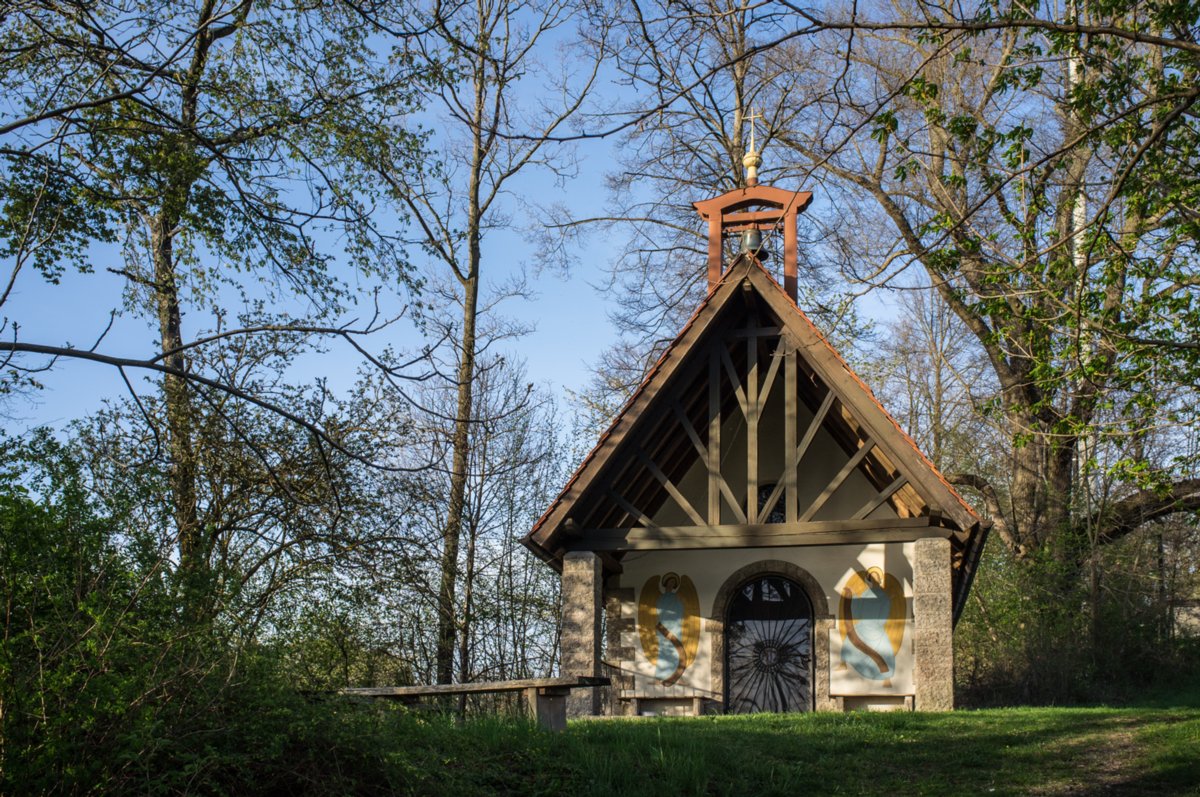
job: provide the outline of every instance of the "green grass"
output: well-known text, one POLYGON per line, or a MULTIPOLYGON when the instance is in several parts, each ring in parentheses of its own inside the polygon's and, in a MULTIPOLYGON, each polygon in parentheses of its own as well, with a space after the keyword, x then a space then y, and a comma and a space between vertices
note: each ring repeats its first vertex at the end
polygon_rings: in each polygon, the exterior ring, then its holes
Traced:
POLYGON ((522 794, 623 795, 914 795, 1122 794, 1200 795, 1200 701, 1160 698, 1147 706, 1127 707, 994 709, 946 714, 826 714, 582 721, 572 723, 565 734, 547 734, 520 722, 489 718, 458 725, 441 718, 397 718, 397 744, 384 767, 394 773, 390 787, 397 792, 424 795, 522 794))

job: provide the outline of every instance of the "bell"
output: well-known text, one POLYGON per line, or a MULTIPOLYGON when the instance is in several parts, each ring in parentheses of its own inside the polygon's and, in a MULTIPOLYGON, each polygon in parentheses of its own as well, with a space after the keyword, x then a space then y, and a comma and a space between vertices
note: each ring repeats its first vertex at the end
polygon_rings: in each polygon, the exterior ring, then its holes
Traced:
POLYGON ((756 228, 753 228, 742 231, 741 236, 741 251, 754 256, 760 261, 764 262, 769 258, 769 253, 763 246, 762 231, 756 228))

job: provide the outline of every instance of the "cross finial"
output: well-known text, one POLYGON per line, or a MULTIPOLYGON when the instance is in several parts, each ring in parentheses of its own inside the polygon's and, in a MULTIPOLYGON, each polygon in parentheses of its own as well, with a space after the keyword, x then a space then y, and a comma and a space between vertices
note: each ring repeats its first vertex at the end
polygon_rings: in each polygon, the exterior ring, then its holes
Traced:
POLYGON ((755 135, 755 128, 756 130, 755 120, 762 120, 763 118, 762 114, 757 112, 751 107, 751 112, 746 116, 744 121, 750 122, 750 143, 749 152, 756 152, 755 135))
POLYGON ((744 121, 750 121, 750 146, 743 159, 743 165, 746 171, 746 182, 748 186, 754 186, 758 184, 758 169, 762 162, 756 148, 755 135, 755 120, 763 118, 761 113, 755 113, 752 107, 750 114, 745 116, 744 121))

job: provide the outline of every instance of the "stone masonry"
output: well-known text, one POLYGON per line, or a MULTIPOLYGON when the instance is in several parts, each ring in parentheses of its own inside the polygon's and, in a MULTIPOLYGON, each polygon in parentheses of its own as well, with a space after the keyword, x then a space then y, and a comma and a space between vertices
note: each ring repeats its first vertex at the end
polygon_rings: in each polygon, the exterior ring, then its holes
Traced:
POLYGON ((607 695, 603 713, 609 715, 633 714, 634 700, 620 700, 622 691, 633 691, 635 682, 633 673, 637 654, 636 646, 628 643, 637 636, 635 592, 633 588, 619 586, 619 576, 613 576, 605 587, 605 628, 607 640, 604 674, 611 678, 612 686, 602 690, 607 695))
POLYGON ((954 673, 951 589, 951 553, 949 540, 941 538, 927 538, 916 541, 913 572, 913 594, 915 709, 921 711, 948 711, 954 708, 954 673))
MULTIPOLYGON (((600 676, 601 635, 602 567, 599 557, 593 551, 567 552, 563 559, 561 590, 563 615, 561 637, 561 673, 565 676, 600 676)), ((567 713, 569 717, 597 715, 601 708, 601 695, 598 689, 574 689, 567 701, 567 713)))

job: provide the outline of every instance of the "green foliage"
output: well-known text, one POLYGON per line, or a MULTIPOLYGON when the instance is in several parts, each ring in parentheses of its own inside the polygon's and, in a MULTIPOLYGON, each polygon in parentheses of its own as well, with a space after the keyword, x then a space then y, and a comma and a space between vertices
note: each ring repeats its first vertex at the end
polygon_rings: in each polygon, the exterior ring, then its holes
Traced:
POLYGON ((315 603, 303 606, 298 615, 281 634, 273 647, 277 652, 279 670, 294 687, 304 690, 317 691, 348 687, 409 685, 417 682, 410 662, 382 642, 360 606, 375 606, 377 602, 359 595, 348 599, 315 603))
POLYGON ((114 220, 107 207, 85 188, 77 184, 41 157, 16 157, 9 154, 7 173, 0 172, 0 259, 28 257, 34 268, 53 284, 58 284, 68 266, 85 273, 93 270, 89 256, 89 247, 93 242, 110 243, 116 240, 114 220))
MULTIPOLYGON (((40 433, 25 441, 4 440, 0 458, 0 598, 7 611, 0 646, 0 793, 215 794, 294 794, 394 793, 404 770, 386 764, 399 714, 304 697, 293 679, 296 664, 285 662, 278 646, 264 646, 223 631, 219 623, 191 623, 180 609, 180 588, 156 536, 139 537, 130 509, 143 499, 132 491, 98 501, 71 449, 40 433)), ((290 653, 292 658, 315 658, 298 642, 290 653)), ((315 630, 302 628, 300 638, 320 639, 315 630)))
POLYGON ((407 10, 379 4, 361 8, 339 3, 218 3, 202 8, 156 0, 106 0, 88 4, 86 14, 70 4, 14 3, 0 15, 0 46, 6 54, 0 88, 8 99, 0 118, 0 253, 16 275, 26 262, 55 284, 73 267, 84 272, 116 267, 128 279, 126 305, 157 321, 163 293, 189 310, 217 316, 237 293, 286 302, 298 296, 309 306, 309 321, 335 316, 356 302, 364 281, 416 289, 420 279, 411 272, 398 232, 402 218, 375 213, 382 187, 372 167, 382 161, 402 165, 419 158, 421 139, 404 129, 403 118, 425 81, 403 43, 379 34, 407 10), (120 255, 105 245, 121 242, 120 255))
POLYGON ((43 436, 26 446, 7 445, 0 482, 0 581, 6 613, 0 667, 3 671, 3 783, 35 791, 108 784, 132 760, 125 749, 132 738, 151 732, 162 694, 140 677, 148 667, 176 670, 181 663, 170 629, 172 622, 170 591, 155 558, 135 540, 123 551, 114 546, 120 515, 106 515, 89 501, 80 481, 78 467, 58 444, 43 436), (40 461, 40 471, 21 485, 15 468, 40 461))
POLYGON ((1093 554, 1094 559, 1082 570, 1078 563, 1089 558, 1076 551, 1062 550, 1064 539, 1059 537, 1054 548, 1039 552, 1023 562, 994 541, 987 546, 969 602, 957 627, 955 637, 956 671, 960 700, 969 705, 1025 705, 1068 704, 1130 697, 1155 684, 1182 684, 1200 674, 1192 640, 1169 638, 1168 607, 1162 602, 1158 574, 1145 563, 1147 556, 1131 550, 1145 541, 1133 538, 1093 554))

